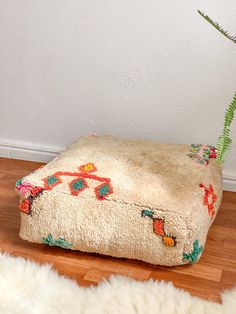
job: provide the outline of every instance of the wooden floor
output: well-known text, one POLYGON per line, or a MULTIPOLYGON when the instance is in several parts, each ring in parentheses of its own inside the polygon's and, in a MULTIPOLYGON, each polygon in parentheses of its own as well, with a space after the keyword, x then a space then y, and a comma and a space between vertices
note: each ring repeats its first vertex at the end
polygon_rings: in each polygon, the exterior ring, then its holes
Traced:
POLYGON ((52 263, 54 267, 59 273, 73 278, 82 285, 96 285, 102 278, 106 278, 113 274, 123 274, 139 280, 145 280, 152 278, 159 280, 163 280, 172 281, 176 287, 180 287, 188 291, 192 294, 207 299, 220 302, 220 292, 224 289, 236 285, 236 193, 230 192, 224 192, 222 205, 213 225, 210 230, 203 255, 198 263, 191 265, 175 267, 157 267, 133 260, 117 259, 98 255, 66 250, 55 247, 49 247, 45 245, 29 243, 20 239, 18 235, 20 223, 20 214, 18 208, 18 197, 14 190, 15 182, 22 177, 41 166, 41 163, 32 162, 0 158, 0 251, 5 251, 17 256, 21 256, 29 258, 40 263, 47 262, 52 263))

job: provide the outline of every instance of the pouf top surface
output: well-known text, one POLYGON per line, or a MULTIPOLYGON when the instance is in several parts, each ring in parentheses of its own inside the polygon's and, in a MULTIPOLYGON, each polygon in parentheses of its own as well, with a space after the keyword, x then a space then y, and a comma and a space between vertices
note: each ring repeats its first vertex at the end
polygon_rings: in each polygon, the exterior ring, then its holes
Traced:
POLYGON ((42 186, 46 184, 53 187, 54 192, 69 194, 75 194, 80 193, 80 197, 89 198, 97 198, 101 200, 122 202, 144 207, 146 206, 179 212, 183 216, 188 215, 194 201, 194 197, 199 191, 199 183, 206 182, 208 177, 212 178, 218 182, 221 180, 221 170, 214 158, 204 161, 196 159, 193 151, 198 145, 193 146, 189 145, 160 143, 144 140, 124 140, 116 137, 100 136, 88 136, 81 138, 59 156, 47 165, 26 177, 25 180, 37 186, 42 186), (87 188, 87 182, 89 180, 95 189, 92 190, 87 188), (75 178, 72 174, 76 174, 75 178))

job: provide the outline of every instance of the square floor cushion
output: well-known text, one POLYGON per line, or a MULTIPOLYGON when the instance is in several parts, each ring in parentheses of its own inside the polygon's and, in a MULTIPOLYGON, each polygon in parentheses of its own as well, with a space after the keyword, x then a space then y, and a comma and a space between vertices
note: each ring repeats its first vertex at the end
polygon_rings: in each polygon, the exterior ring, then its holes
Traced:
POLYGON ((125 140, 113 137, 88 136, 83 137, 48 164, 25 177, 16 183, 16 189, 20 195, 21 224, 20 235, 23 239, 33 242, 59 246, 68 249, 99 253, 116 257, 123 257, 137 259, 154 264, 167 265, 178 265, 196 262, 202 253, 208 231, 216 215, 220 204, 222 193, 222 171, 216 160, 215 148, 207 145, 189 145, 165 144, 142 140, 125 140))

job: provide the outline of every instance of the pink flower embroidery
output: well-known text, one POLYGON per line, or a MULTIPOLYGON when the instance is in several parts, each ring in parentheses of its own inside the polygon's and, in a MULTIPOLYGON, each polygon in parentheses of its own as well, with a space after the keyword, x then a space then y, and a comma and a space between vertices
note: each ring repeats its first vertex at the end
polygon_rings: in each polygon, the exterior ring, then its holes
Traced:
POLYGON ((31 191, 33 188, 33 187, 30 183, 26 182, 23 182, 17 186, 16 189, 17 190, 26 198, 30 196, 31 192, 31 191))

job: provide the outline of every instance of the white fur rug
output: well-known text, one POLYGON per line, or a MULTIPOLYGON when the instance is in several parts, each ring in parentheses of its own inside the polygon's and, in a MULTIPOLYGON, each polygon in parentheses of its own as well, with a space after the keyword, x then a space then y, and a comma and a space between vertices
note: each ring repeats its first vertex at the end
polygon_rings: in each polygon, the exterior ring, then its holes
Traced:
POLYGON ((80 287, 73 281, 59 275, 48 265, 41 266, 25 259, 12 257, 4 254, 0 254, 0 314, 32 314, 45 313, 52 314, 56 313, 67 314, 93 314, 131 314, 135 313, 146 314, 171 314, 190 313, 203 314, 201 313, 214 314, 223 313, 231 314, 236 313, 236 289, 222 293, 222 305, 202 300, 196 297, 193 297, 188 293, 176 288, 171 283, 152 281, 140 282, 127 278, 119 276, 113 277, 108 281, 104 281, 97 287, 80 287))

